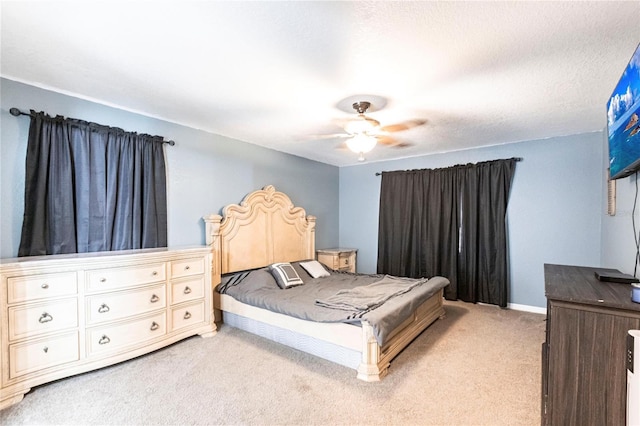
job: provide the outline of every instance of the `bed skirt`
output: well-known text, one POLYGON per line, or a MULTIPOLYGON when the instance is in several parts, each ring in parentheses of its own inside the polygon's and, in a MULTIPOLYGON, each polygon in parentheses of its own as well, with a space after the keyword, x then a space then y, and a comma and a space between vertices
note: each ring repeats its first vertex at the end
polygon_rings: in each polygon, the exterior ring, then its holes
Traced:
POLYGON ((229 325, 276 342, 311 354, 330 361, 353 369, 357 369, 361 362, 362 356, 360 352, 322 340, 255 320, 228 312, 223 312, 223 324, 229 325))

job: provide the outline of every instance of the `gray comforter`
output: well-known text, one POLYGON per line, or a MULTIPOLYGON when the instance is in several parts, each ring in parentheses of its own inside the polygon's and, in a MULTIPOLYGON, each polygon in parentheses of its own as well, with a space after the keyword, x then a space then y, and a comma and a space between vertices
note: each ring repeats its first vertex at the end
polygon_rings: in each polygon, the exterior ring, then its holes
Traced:
POLYGON ((449 281, 442 277, 434 277, 427 279, 414 279, 393 277, 382 275, 355 274, 333 271, 329 277, 313 278, 294 263, 295 268, 305 284, 281 290, 267 268, 232 274, 224 277, 217 291, 228 295, 243 303, 302 319, 319 322, 340 322, 358 324, 365 319, 371 325, 376 339, 379 345, 384 346, 394 330, 414 312, 417 307, 442 288, 448 285, 449 281))

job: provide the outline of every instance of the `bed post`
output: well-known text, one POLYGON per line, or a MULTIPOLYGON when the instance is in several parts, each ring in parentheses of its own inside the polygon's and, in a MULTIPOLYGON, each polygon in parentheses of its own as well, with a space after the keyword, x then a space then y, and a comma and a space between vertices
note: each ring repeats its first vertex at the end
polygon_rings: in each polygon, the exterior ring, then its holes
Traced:
POLYGON ((309 226, 307 232, 307 239, 308 237, 307 246, 308 251, 307 255, 307 259, 316 259, 315 246, 315 235, 316 217, 311 215, 307 215, 306 220, 309 226))
POLYGON ((205 239, 206 245, 210 247, 212 255, 211 274, 211 290, 213 295, 212 314, 215 322, 221 322, 222 318, 220 307, 219 293, 213 290, 221 281, 221 251, 220 226, 223 216, 211 214, 213 215, 204 216, 203 219, 205 223, 205 239))
POLYGON ((373 332, 373 327, 366 321, 362 321, 362 355, 361 362, 357 369, 357 378, 366 382, 380 381, 388 372, 389 363, 387 361, 384 365, 380 366, 381 351, 373 332))

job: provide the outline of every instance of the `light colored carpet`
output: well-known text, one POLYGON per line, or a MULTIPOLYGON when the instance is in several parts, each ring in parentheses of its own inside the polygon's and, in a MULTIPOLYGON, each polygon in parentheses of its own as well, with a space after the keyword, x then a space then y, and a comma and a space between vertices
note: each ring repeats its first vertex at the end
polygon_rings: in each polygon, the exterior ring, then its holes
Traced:
POLYGON ((34 388, 20 403, 0 412, 0 424, 221 424, 272 425, 276 424, 331 425, 540 425, 541 345, 544 339, 545 316, 461 302, 445 302, 447 317, 435 323, 419 336, 392 362, 389 375, 377 383, 367 383, 357 380, 352 370, 230 327, 221 326, 217 335, 208 339, 193 337, 151 354, 117 365, 34 388))

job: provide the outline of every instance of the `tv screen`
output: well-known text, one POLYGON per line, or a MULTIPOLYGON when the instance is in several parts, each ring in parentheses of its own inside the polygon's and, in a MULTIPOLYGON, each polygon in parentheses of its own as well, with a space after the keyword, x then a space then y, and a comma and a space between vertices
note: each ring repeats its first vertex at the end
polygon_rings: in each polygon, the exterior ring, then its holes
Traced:
POLYGON ((630 175, 640 168, 640 45, 638 45, 613 92, 607 104, 608 118, 609 171, 611 179, 619 179, 630 175))

